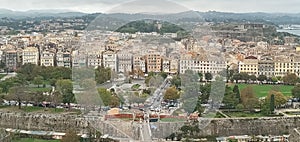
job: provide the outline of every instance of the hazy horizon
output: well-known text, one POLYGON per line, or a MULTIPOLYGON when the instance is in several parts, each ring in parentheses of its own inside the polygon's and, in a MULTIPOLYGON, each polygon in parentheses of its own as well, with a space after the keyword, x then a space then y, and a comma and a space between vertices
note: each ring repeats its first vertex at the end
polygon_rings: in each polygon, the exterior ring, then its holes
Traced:
POLYGON ((190 1, 182 0, 156 0, 152 1, 144 0, 87 0, 84 1, 80 0, 54 0, 50 1, 30 0, 23 1, 15 0, 0 0, 1 4, 0 9, 6 9, 16 11, 46 10, 58 10, 79 12, 90 13, 132 13, 148 13, 145 10, 157 12, 164 13, 175 13, 187 11, 191 10, 203 12, 212 11, 224 12, 241 13, 252 13, 256 12, 271 13, 300 13, 299 4, 300 6, 300 0, 275 0, 277 1, 269 0, 260 1, 258 0, 245 1, 235 0, 189 0, 190 1))

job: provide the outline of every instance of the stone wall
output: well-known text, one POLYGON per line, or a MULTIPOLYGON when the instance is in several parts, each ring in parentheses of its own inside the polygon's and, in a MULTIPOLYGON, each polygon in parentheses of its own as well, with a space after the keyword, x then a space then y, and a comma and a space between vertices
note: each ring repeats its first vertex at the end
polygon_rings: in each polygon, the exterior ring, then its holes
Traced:
MULTIPOLYGON (((138 123, 134 123, 126 121, 117 120, 111 121, 103 121, 99 118, 93 118, 93 120, 87 121, 85 117, 74 115, 48 114, 22 113, 0 112, 0 127, 5 128, 11 128, 29 130, 40 130, 49 131, 66 132, 64 131, 71 128, 81 132, 88 131, 88 129, 93 128, 99 130, 103 134, 108 134, 115 137, 123 138, 130 137, 136 140, 140 140, 140 134, 139 127, 138 123)), ((273 118, 254 118, 232 119, 214 119, 209 122, 202 122, 207 124, 206 128, 201 128, 199 135, 202 136, 219 136, 242 135, 278 135, 287 134, 295 128, 300 128, 300 117, 275 117, 273 118)), ((187 122, 169 123, 160 122, 156 122, 151 124, 151 128, 153 137, 158 138, 164 138, 176 131, 187 122)))
MULTIPOLYGON (((288 134, 291 130, 295 128, 300 127, 300 117, 275 117, 273 118, 253 118, 231 119, 215 119, 211 120, 205 128, 201 128, 199 135, 204 137, 207 136, 220 136, 243 135, 277 135, 288 134)), ((179 123, 153 123, 155 128, 152 128, 152 134, 159 138, 163 138, 172 133, 177 131, 180 126, 184 126, 184 122, 179 123)))

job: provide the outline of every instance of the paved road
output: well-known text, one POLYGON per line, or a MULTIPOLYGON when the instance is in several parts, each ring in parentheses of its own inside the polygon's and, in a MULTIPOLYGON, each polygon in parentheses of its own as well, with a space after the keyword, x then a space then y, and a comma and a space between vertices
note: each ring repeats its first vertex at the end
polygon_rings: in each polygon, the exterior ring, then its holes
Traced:
POLYGON ((148 103, 146 108, 145 109, 144 118, 145 118, 144 122, 140 125, 141 133, 141 137, 143 142, 151 142, 152 140, 151 131, 149 122, 149 118, 150 110, 153 109, 157 109, 155 108, 161 109, 161 103, 163 100, 163 94, 164 92, 170 85, 169 79, 165 79, 163 83, 158 87, 150 98, 148 98, 148 103))
POLYGON ((171 86, 169 79, 165 79, 163 83, 158 87, 150 98, 148 98, 148 102, 151 102, 149 103, 147 108, 154 109, 159 108, 160 110, 161 106, 161 102, 163 101, 163 94, 166 89, 171 86))

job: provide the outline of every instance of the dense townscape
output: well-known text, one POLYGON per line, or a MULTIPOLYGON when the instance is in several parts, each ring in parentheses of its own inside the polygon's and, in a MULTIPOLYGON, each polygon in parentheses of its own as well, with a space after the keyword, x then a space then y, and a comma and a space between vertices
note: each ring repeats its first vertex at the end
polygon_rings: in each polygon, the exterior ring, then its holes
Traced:
MULTIPOLYGON (((96 117, 103 123, 103 127, 95 125, 96 131, 106 126, 112 131, 86 132, 81 132, 78 137, 75 128, 64 132, 52 132, 42 131, 16 130, 20 128, 8 128, 2 131, 9 134, 19 132, 17 136, 8 139, 19 139, 29 135, 35 138, 58 139, 65 141, 115 141, 127 138, 133 139, 137 137, 142 141, 162 140, 171 141, 216 141, 220 142, 235 141, 278 141, 287 142, 290 138, 300 136, 297 127, 291 132, 284 132, 274 134, 270 132, 238 135, 233 136, 216 134, 210 137, 202 137, 200 123, 203 117, 218 120, 257 118, 297 118, 299 113, 300 84, 300 35, 279 31, 284 29, 299 28, 298 24, 274 23, 260 19, 252 19, 248 21, 219 19, 208 19, 196 21, 190 18, 177 23, 169 19, 165 21, 161 20, 139 19, 124 22, 122 18, 116 20, 117 14, 79 14, 75 16, 63 15, 55 17, 15 18, 4 17, 0 19, 0 72, 1 112, 38 113, 86 116, 86 120, 96 117), (154 134, 161 125, 153 125, 159 123, 185 122, 178 130, 154 138, 154 134), (130 128, 117 127, 115 120, 130 124, 130 128), (138 131, 139 137, 125 130, 135 129, 133 133, 138 131), (118 136, 113 135, 116 131, 118 136)), ((139 14, 126 16, 132 19, 139 14)))

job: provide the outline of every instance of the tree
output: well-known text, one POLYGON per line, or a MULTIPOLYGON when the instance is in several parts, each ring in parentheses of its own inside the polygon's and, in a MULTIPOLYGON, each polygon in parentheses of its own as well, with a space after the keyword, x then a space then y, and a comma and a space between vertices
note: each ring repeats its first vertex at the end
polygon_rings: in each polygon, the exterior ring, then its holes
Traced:
POLYGON ((272 79, 271 80, 273 84, 277 82, 278 82, 278 78, 274 76, 270 78, 272 79))
POLYGON ((166 91, 164 95, 164 99, 169 100, 176 100, 180 98, 180 94, 179 93, 175 87, 169 87, 166 91))
POLYGON ((51 101, 53 104, 56 110, 56 106, 60 103, 61 103, 63 99, 62 95, 59 91, 55 91, 51 94, 50 98, 51 96, 51 101))
POLYGON ((273 112, 274 112, 275 108, 275 97, 273 93, 270 98, 270 111, 273 112))
POLYGON ((61 142, 80 142, 80 136, 78 136, 75 130, 68 130, 61 140, 61 142))
POLYGON ((259 81, 262 83, 263 81, 267 80, 267 76, 263 75, 259 75, 257 79, 259 81))
POLYGON ((234 92, 237 99, 238 99, 241 104, 241 97, 238 85, 235 85, 233 89, 233 94, 234 92))
POLYGON ((108 92, 107 89, 103 88, 98 88, 98 92, 102 101, 104 102, 102 103, 106 106, 109 106, 111 103, 112 98, 112 94, 109 90, 108 92))
POLYGON ((40 84, 41 85, 43 82, 43 77, 41 76, 36 76, 38 77, 34 77, 33 84, 38 85, 38 89, 40 84))
POLYGON ((247 87, 241 90, 241 97, 242 103, 246 109, 251 110, 255 108, 255 107, 259 105, 259 101, 254 92, 252 86, 247 86, 247 87))
POLYGON ((232 78, 234 80, 235 80, 236 83, 238 83, 238 81, 242 79, 241 74, 239 73, 235 73, 232 78))
POLYGON ((295 98, 300 98, 300 84, 298 84, 291 90, 292 92, 292 96, 295 98))
POLYGON ((255 75, 250 75, 249 78, 252 82, 256 81, 257 79, 255 75))
POLYGON ((235 93, 232 91, 230 87, 226 86, 225 91, 224 97, 223 99, 223 103, 224 103, 226 107, 230 109, 231 108, 235 108, 236 106, 239 102, 239 98, 237 98, 235 93))
POLYGON ((14 100, 18 102, 18 106, 20 110, 21 109, 21 105, 23 101, 27 101, 29 97, 28 98, 28 93, 25 87, 20 85, 16 86, 15 86, 11 88, 10 87, 9 94, 7 97, 7 99, 12 100, 14 100))
POLYGON ((61 80, 57 80, 56 85, 56 90, 57 90, 62 94, 63 102, 63 103, 67 103, 69 107, 70 110, 70 103, 74 103, 75 101, 75 97, 73 93, 73 88, 72 81, 67 79, 59 79, 61 80))
POLYGON ((177 87, 175 88, 178 88, 181 84, 181 78, 177 75, 178 76, 174 76, 171 81, 171 84, 177 87))
POLYGON ((208 81, 212 80, 213 77, 211 73, 205 73, 205 79, 208 81))
POLYGON ((204 80, 203 79, 203 75, 200 71, 198 74, 200 81, 204 80))
POLYGON ((98 84, 100 84, 104 83, 109 80, 111 79, 112 73, 111 69, 110 68, 106 68, 103 66, 101 66, 97 68, 95 72, 95 78, 97 79, 95 79, 98 84))
POLYGON ((292 73, 288 73, 287 75, 283 76, 283 78, 282 79, 285 84, 295 85, 298 81, 298 78, 296 74, 292 73))
POLYGON ((287 98, 280 92, 278 91, 274 91, 272 90, 268 92, 268 96, 266 98, 266 102, 268 102, 272 101, 271 98, 272 100, 272 95, 273 95, 275 100, 274 101, 274 107, 279 107, 287 102, 287 98))
POLYGON ((167 78, 168 74, 165 72, 160 72, 159 74, 162 78, 163 76, 163 79, 167 78))
POLYGON ((250 78, 249 74, 244 72, 243 72, 239 74, 241 75, 241 80, 243 80, 247 83, 250 78))

